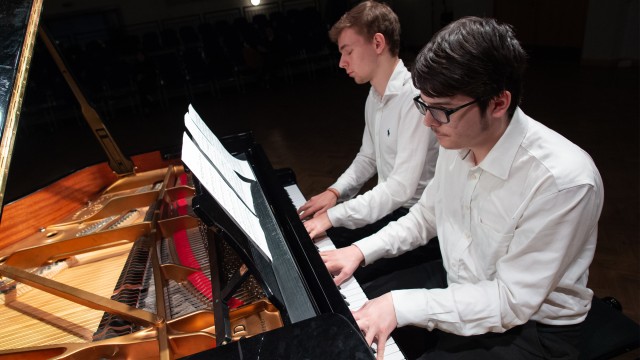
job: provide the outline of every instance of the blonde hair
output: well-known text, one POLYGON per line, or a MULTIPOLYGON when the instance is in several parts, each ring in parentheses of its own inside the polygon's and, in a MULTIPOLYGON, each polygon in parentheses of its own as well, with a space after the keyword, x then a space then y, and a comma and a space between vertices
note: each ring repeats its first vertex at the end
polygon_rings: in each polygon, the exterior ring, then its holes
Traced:
POLYGON ((332 27, 329 32, 329 36, 332 42, 337 43, 338 38, 345 28, 351 28, 360 35, 371 41, 376 33, 380 33, 384 36, 391 55, 398 56, 400 44, 400 25, 398 17, 388 5, 376 1, 368 0, 357 5, 342 16, 332 27))

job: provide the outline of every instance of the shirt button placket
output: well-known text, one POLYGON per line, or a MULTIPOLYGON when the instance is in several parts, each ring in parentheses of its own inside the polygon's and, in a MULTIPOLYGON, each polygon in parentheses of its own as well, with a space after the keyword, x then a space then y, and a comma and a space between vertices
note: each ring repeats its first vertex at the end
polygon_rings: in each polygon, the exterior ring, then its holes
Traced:
POLYGON ((383 104, 382 98, 378 97, 378 101, 377 108, 375 114, 374 128, 375 146, 376 159, 378 159, 377 164, 378 171, 380 171, 381 161, 380 162, 381 156, 381 151, 382 153, 381 147, 382 145, 380 139, 380 128, 382 120, 383 110, 384 102, 383 104))
POLYGON ((467 176, 467 180, 464 192, 463 201, 463 218, 465 226, 464 233, 465 240, 469 242, 471 241, 471 212, 473 193, 477 184, 479 178, 478 169, 471 169, 467 176))

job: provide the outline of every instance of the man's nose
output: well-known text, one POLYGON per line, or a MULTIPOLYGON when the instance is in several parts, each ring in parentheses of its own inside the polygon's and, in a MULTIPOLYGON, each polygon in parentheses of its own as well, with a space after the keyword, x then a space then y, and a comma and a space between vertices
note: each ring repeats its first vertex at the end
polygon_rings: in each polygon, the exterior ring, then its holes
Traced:
POLYGON ((442 125, 442 124, 433 117, 430 111, 429 112, 428 109, 423 117, 423 124, 428 127, 430 128, 433 127, 438 127, 442 125))
POLYGON ((347 62, 344 58, 344 56, 341 56, 340 59, 339 63, 339 67, 342 68, 346 69, 347 65, 347 62))

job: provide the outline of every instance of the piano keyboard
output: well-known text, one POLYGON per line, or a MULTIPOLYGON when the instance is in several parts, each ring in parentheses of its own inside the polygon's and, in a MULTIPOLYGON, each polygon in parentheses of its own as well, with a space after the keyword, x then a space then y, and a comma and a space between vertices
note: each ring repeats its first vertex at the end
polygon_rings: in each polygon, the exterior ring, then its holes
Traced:
MULTIPOLYGON (((355 311, 361 308, 368 299, 357 281, 354 277, 351 277, 338 287, 343 296, 344 296, 350 310, 355 311)), ((391 336, 386 343, 385 347, 384 356, 384 360, 405 360, 404 356, 391 336)), ((284 187, 296 208, 296 209, 303 205, 306 200, 297 185, 291 185, 284 187)), ((333 243, 327 235, 316 239, 315 244, 320 251, 336 249, 333 243)), ((371 346, 375 351, 376 345, 375 343, 371 346)))

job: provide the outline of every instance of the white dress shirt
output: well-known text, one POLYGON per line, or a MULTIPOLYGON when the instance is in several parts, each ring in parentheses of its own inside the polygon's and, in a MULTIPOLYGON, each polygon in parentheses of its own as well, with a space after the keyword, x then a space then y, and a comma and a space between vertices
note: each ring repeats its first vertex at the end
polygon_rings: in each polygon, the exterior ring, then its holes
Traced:
POLYGON ((597 226, 603 203, 603 186, 599 173, 589 155, 565 138, 527 116, 518 107, 506 131, 483 161, 475 167, 467 150, 451 150, 441 149, 434 178, 410 213, 377 233, 356 243, 363 252, 367 265, 380 258, 394 256, 425 243, 435 235, 439 238, 448 285, 445 289, 411 289, 392 292, 398 326, 413 324, 431 329, 435 328, 461 335, 501 332, 530 320, 556 325, 576 324, 583 321, 589 311, 593 292, 587 288, 588 270, 596 248, 597 226))
POLYGON ((358 228, 376 221, 400 207, 408 208, 417 202, 434 173, 438 150, 437 138, 422 122, 423 117, 416 108, 412 100, 419 92, 413 85, 410 73, 400 59, 396 66, 385 89, 385 93, 381 96, 371 87, 365 106, 365 128, 361 147, 353 162, 331 187, 340 191, 340 200, 347 200, 329 209, 328 216, 334 227, 358 228), (362 186, 377 173, 379 182, 373 189, 354 198, 362 186))

